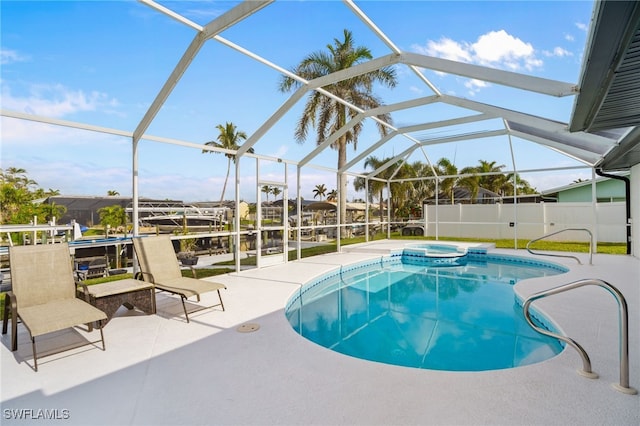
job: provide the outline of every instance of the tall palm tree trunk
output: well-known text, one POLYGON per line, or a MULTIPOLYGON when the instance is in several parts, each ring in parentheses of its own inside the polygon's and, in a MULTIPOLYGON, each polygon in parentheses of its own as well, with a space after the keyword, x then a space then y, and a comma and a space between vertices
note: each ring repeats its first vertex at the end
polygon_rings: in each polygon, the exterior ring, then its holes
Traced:
POLYGON ((230 172, 231 158, 228 158, 228 165, 225 179, 221 195, 220 201, 220 205, 221 207, 224 200, 224 197, 228 180, 228 179, 230 172))

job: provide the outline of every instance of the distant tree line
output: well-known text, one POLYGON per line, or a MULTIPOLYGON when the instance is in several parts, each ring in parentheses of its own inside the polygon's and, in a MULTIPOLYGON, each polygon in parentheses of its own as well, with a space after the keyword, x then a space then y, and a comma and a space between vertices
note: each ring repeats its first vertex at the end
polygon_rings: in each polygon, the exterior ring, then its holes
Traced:
MULTIPOLYGON (((480 188, 496 193, 500 197, 508 197, 513 195, 534 194, 538 191, 517 174, 501 172, 506 167, 494 161, 479 160, 478 165, 463 168, 459 170, 448 158, 441 158, 433 167, 420 161, 409 163, 399 161, 379 173, 376 177, 385 180, 395 180, 390 184, 392 212, 395 217, 406 217, 418 215, 424 200, 433 199, 437 196, 444 201, 452 204, 456 202, 454 194, 456 188, 467 188, 470 197, 464 201, 472 203, 476 202, 480 188), (438 194, 436 194, 436 181, 434 172, 440 177, 437 184, 438 194)), ((377 199, 380 204, 380 213, 382 216, 386 201, 383 196, 387 183, 379 180, 369 180, 367 197, 371 201, 377 199)), ((391 158, 380 159, 375 156, 368 156, 365 161, 365 169, 377 170, 389 162, 391 158)), ((361 191, 365 189, 365 178, 357 177, 354 181, 354 189, 361 191)))
MULTIPOLYGON (((26 169, 10 167, 6 169, 0 169, 0 224, 30 224, 36 216, 37 224, 44 224, 50 222, 55 217, 57 221, 67 212, 67 208, 62 205, 40 202, 49 197, 59 195, 61 191, 50 189, 46 190, 37 186, 37 182, 29 178, 26 169)), ((106 229, 108 224, 113 229, 125 225, 127 221, 127 216, 125 211, 119 204, 102 208, 98 210, 100 217, 101 223, 106 229)), ((118 195, 117 191, 109 191, 107 195, 112 196, 118 195)))
POLYGON ((0 210, 0 223, 5 224, 24 224, 31 223, 35 215, 38 223, 46 223, 52 220, 54 217, 59 218, 66 213, 67 210, 65 206, 53 204, 38 203, 37 200, 60 194, 59 190, 47 189, 39 188, 37 182, 28 178, 26 169, 10 167, 6 169, 0 169, 0 204, 2 207, 0 210))

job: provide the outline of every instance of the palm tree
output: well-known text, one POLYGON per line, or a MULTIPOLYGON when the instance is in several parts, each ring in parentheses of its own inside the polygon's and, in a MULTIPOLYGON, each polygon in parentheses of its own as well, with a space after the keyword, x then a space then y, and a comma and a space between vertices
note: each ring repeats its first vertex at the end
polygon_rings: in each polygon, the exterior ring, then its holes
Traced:
POLYGON ((319 197, 321 202, 326 194, 327 189, 326 186, 323 184, 318 184, 320 185, 316 185, 315 189, 313 190, 314 196, 314 198, 319 197))
MULTIPOLYGON (((421 203, 424 200, 434 197, 435 185, 435 179, 422 179, 413 182, 414 191, 413 198, 421 203)), ((433 170, 430 164, 424 163, 418 160, 412 163, 411 168, 415 171, 416 176, 427 177, 433 176, 433 170)))
POLYGON ((449 160, 446 158, 442 158, 437 162, 438 170, 438 175, 451 176, 443 179, 440 185, 442 192, 450 196, 451 204, 454 204, 454 189, 458 180, 456 176, 458 173, 457 167, 449 160))
POLYGON ((268 185, 265 185, 261 187, 261 192, 265 193, 266 195, 266 200, 268 204, 269 198, 269 194, 271 194, 273 190, 273 188, 272 187, 268 185))
POLYGON ((50 222, 53 218, 60 219, 67 211, 67 207, 63 205, 59 205, 52 201, 50 204, 42 204, 39 206, 40 216, 41 214, 46 222, 50 222))
POLYGON ((479 160, 479 165, 476 169, 478 173, 484 173, 486 174, 479 177, 479 183, 482 188, 498 193, 506 180, 506 176, 502 174, 502 170, 506 165, 496 165, 496 161, 491 161, 479 160), (485 173, 494 173, 490 175, 485 173))
MULTIPOLYGON (((227 122, 224 126, 220 123, 215 127, 220 131, 216 141, 210 141, 205 143, 205 145, 230 150, 237 151, 240 147, 240 141, 248 139, 246 133, 242 131, 238 131, 236 126, 232 122, 227 122)), ((235 154, 224 153, 228 160, 226 175, 220 199, 220 205, 223 202, 230 171, 231 161, 235 162, 235 154)), ((202 153, 209 153, 213 152, 218 153, 215 151, 202 150, 202 153)), ((248 152, 252 153, 255 151, 251 147, 248 152)))
MULTIPOLYGON (((317 51, 307 56, 291 71, 308 81, 350 68, 373 57, 369 48, 354 45, 352 33, 345 29, 343 42, 334 38, 334 44, 327 45, 328 51, 317 51)), ((306 139, 309 127, 316 127, 317 144, 324 142, 328 137, 346 124, 347 120, 355 117, 358 112, 333 99, 329 98, 317 91, 312 91, 309 96, 302 115, 299 120, 295 132, 295 139, 302 144, 306 139)), ((395 71, 391 66, 383 68, 324 86, 324 89, 354 105, 363 109, 377 108, 383 104, 372 93, 373 84, 379 83, 391 88, 395 87, 397 81, 395 71)), ((364 125, 359 121, 352 129, 336 140, 332 147, 338 151, 338 170, 346 164, 346 145, 352 142, 355 150, 359 135, 364 125)), ((341 223, 346 223, 346 212, 347 176, 342 173, 338 190, 339 198, 341 223)), ((287 92, 300 87, 302 83, 288 76, 283 76, 279 86, 281 92, 287 92)), ((387 127, 376 121, 379 133, 383 136, 387 134, 387 127)), ((376 117, 385 122, 391 124, 391 115, 381 114, 376 117)))
POLYGON ((34 199, 43 198, 60 195, 60 191, 49 188, 48 190, 44 190, 43 188, 37 188, 32 192, 33 196, 34 199))
POLYGON ((6 169, 6 171, 0 168, 0 175, 2 183, 8 183, 12 185, 17 188, 28 188, 37 185, 37 182, 31 179, 26 176, 27 171, 22 168, 10 167, 6 169))
POLYGON ((403 162, 399 162, 395 164, 395 166, 387 169, 389 179, 394 179, 399 180, 390 184, 392 213, 396 219, 400 213, 404 214, 408 214, 407 209, 404 207, 408 200, 412 200, 416 191, 413 183, 401 180, 404 179, 413 178, 417 176, 415 170, 410 166, 412 165, 403 162))
POLYGON ((105 232, 105 236, 108 236, 108 228, 114 229, 120 226, 126 225, 127 219, 127 215, 125 210, 122 206, 118 205, 112 205, 110 206, 106 206, 99 209, 98 210, 101 225, 103 225, 105 232))
POLYGON ((502 195, 509 196, 514 195, 514 188, 513 181, 515 175, 516 190, 518 194, 533 194, 537 193, 537 190, 531 186, 529 182, 521 178, 519 174, 510 173, 505 176, 505 180, 504 184, 502 188, 502 195))
POLYGON ((121 194, 116 190, 108 190, 108 191, 107 195, 110 196, 117 196, 121 194))
POLYGON ((43 220, 47 221, 54 217, 60 218, 66 211, 66 207, 50 204, 34 204, 33 200, 59 195, 60 191, 50 189, 46 191, 41 188, 36 188, 37 184, 34 180, 28 178, 26 169, 21 168, 9 167, 5 169, 0 168, 0 205, 3 207, 0 210, 0 223, 28 223, 34 216, 38 216, 38 220, 43 220))
POLYGON ((467 188, 469 191, 469 203, 474 203, 477 197, 481 185, 480 183, 482 176, 477 175, 478 171, 478 167, 469 166, 471 167, 466 167, 460 170, 460 174, 465 175, 472 174, 468 176, 460 177, 457 183, 460 186, 467 188))
POLYGON ((271 193, 272 193, 274 197, 274 201, 275 201, 277 197, 283 191, 278 187, 276 186, 271 188, 271 193))
POLYGON ((333 189, 327 194, 327 201, 331 201, 334 202, 337 200, 338 196, 337 190, 333 189))
MULTIPOLYGON (((384 219, 384 215, 383 192, 386 185, 384 182, 377 180, 370 180, 368 185, 369 193, 367 196, 371 202, 373 199, 373 195, 377 193, 379 202, 379 211, 381 223, 384 219)), ((388 161, 390 159, 386 158, 381 160, 372 155, 365 159, 364 167, 376 170, 388 161)), ((354 189, 358 191, 364 189, 365 185, 364 179, 358 176, 354 181, 354 189)))

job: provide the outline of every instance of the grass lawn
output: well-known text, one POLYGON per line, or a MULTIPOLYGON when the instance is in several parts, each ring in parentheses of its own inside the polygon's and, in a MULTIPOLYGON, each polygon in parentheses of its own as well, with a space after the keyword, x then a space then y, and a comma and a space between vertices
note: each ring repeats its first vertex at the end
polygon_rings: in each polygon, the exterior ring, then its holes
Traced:
MULTIPOLYGON (((544 241, 535 242, 530 248, 536 251, 545 251, 588 253, 589 247, 589 242, 570 242, 544 241)), ((498 239, 492 240, 486 239, 452 238, 442 237, 439 241, 460 241, 494 243, 497 248, 514 249, 514 239, 498 239)), ((197 268, 197 278, 204 278, 234 271, 235 261, 218 262, 216 266, 225 265, 231 266, 227 268, 197 268)), ((301 249, 301 258, 336 252, 336 242, 331 242, 327 244, 301 249)), ((606 243, 600 242, 597 246, 597 253, 608 254, 626 254, 626 243, 606 243)), ((129 278, 132 278, 132 274, 122 274, 113 276, 86 280, 85 284, 89 285, 129 278)), ((399 231, 391 234, 391 239, 405 239, 421 241, 434 239, 428 237, 408 236, 402 236, 399 231)), ((347 245, 365 242, 365 236, 342 240, 340 245, 347 245)), ((256 257, 241 258, 241 264, 247 266, 256 266, 256 257)), ((529 240, 517 240, 517 248, 524 249, 529 240)), ((0 296, 0 316, 4 309, 4 292, 0 296)), ((296 251, 289 251, 289 260, 295 260, 297 256, 296 251)), ((182 270, 183 276, 192 277, 191 270, 182 270)), ((385 234, 377 234, 373 239, 373 241, 383 239, 385 234)))
MULTIPOLYGON (((567 242, 543 240, 532 244, 530 248, 535 251, 549 251, 589 253, 589 242, 567 242)), ((455 238, 451 238, 443 237, 439 241, 457 241, 495 243, 496 248, 519 249, 525 249, 529 240, 518 240, 515 248, 513 239, 495 239, 491 240, 487 239, 455 238)), ((597 244, 597 253, 608 254, 626 254, 626 243, 611 243, 601 242, 597 244)), ((423 240, 423 237, 402 237, 400 238, 423 240)), ((392 239, 395 237, 392 234, 392 239)))
MULTIPOLYGON (((588 253, 589 249, 589 242, 568 242, 546 241, 540 241, 533 244, 530 248, 535 251, 548 251, 588 253)), ((514 239, 492 239, 448 238, 439 238, 439 241, 454 241, 475 242, 494 243, 497 248, 501 248, 514 249, 514 239)), ((329 242, 327 244, 301 249, 301 258, 336 252, 336 242, 329 242)), ((626 243, 599 243, 597 247, 597 253, 608 254, 626 254, 626 243)), ((415 236, 402 236, 400 232, 391 233, 391 239, 406 239, 419 241, 432 240, 432 238, 415 236)), ((347 245, 365 242, 365 236, 341 240, 341 245, 345 246, 347 245)), ((241 265, 252 266, 256 266, 256 258, 253 256, 241 259, 241 265)), ((517 240, 518 249, 524 249, 529 240, 517 240)), ((295 251, 289 251, 289 260, 293 260, 297 259, 297 255, 295 251)), ((235 261, 224 261, 216 264, 233 266, 235 261)), ((384 234, 378 234, 373 240, 383 240, 384 234)))

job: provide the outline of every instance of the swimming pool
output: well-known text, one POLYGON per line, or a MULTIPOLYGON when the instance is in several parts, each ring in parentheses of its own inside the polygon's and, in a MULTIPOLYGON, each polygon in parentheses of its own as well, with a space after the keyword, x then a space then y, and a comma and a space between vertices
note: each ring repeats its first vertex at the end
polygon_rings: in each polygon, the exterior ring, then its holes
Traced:
MULTIPOLYGON (((500 256, 471 252, 442 264, 442 258, 420 254, 410 248, 373 261, 345 266, 304 285, 290 300, 285 311, 288 319, 296 332, 315 343, 341 353, 363 359, 408 367, 453 371, 482 371, 517 367, 543 361, 557 355, 564 348, 557 340, 538 334, 526 323, 512 286, 521 279, 566 273, 566 268, 551 263, 510 256, 500 256)), ((554 331, 550 321, 536 312, 535 317, 540 325, 554 331)))
POLYGON ((445 244, 428 243, 424 244, 413 244, 404 249, 403 253, 406 255, 411 253, 422 254, 423 256, 434 257, 461 257, 467 255, 467 248, 451 244, 445 244))

